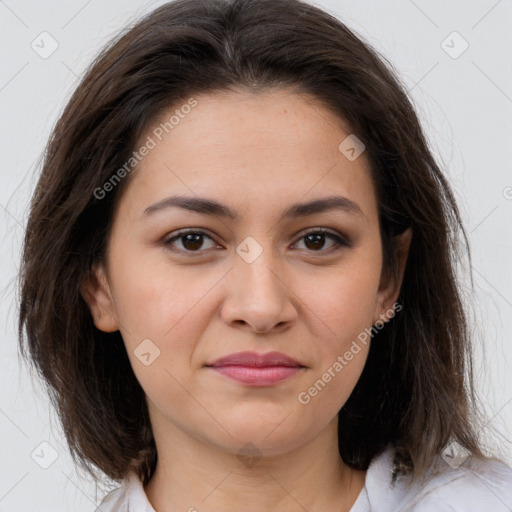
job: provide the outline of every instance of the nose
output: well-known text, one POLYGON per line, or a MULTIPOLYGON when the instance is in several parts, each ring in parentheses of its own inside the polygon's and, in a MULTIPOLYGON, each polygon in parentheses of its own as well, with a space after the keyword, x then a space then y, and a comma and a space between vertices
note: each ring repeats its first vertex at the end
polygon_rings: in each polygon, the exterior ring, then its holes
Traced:
POLYGON ((266 256, 270 251, 264 251, 253 263, 248 263, 241 258, 237 258, 233 270, 226 276, 224 301, 221 310, 221 318, 232 327, 243 328, 259 334, 281 332, 290 328, 297 317, 296 297, 280 266, 276 265, 272 258, 266 256))

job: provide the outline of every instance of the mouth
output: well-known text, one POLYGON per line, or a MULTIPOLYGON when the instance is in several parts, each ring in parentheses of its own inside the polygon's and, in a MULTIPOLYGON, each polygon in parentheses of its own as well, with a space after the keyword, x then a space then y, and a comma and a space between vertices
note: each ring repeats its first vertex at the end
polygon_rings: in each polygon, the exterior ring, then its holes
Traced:
POLYGON ((238 353, 229 355, 219 359, 212 363, 205 366, 226 377, 244 384, 254 386, 270 386, 283 381, 303 371, 306 367, 294 359, 284 354, 277 352, 272 352, 265 354, 259 354, 255 352, 240 352, 238 353))

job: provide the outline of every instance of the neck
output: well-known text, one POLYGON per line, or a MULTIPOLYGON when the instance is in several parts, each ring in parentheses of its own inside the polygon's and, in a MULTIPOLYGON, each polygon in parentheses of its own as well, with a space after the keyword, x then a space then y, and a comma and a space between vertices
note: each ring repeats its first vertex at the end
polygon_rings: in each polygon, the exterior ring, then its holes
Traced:
POLYGON ((155 440, 158 453, 158 463, 154 475, 144 491, 157 512, 173 512, 177 510, 204 512, 229 512, 242 509, 253 512, 266 512, 270 510, 290 511, 317 510, 348 512, 354 503, 364 484, 365 472, 351 469, 344 463, 339 455, 337 437, 337 417, 325 429, 307 443, 282 453, 257 455, 253 458, 246 458, 227 449, 204 442, 178 429, 169 430, 166 425, 165 433, 154 428, 155 440))

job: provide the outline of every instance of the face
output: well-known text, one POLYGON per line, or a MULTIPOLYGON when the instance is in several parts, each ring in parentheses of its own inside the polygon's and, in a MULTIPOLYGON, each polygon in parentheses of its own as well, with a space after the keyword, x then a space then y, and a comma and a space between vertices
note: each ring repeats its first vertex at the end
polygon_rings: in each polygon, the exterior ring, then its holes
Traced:
MULTIPOLYGON (((105 264, 95 267, 95 278, 87 283, 85 296, 99 330, 121 332, 135 375, 146 393, 153 429, 179 432, 236 453, 245 443, 254 443, 263 454, 278 454, 308 441, 335 422, 340 409, 350 395, 364 367, 369 347, 362 334, 392 310, 400 283, 382 281, 382 253, 376 197, 364 152, 357 158, 338 147, 350 134, 340 119, 310 97, 276 90, 257 93, 227 92, 195 96, 196 105, 161 141, 151 132, 146 133, 157 143, 137 166, 116 208, 105 264), (251 369, 229 366, 221 370, 210 367, 217 359, 245 350, 263 354, 276 350, 300 364, 296 368, 251 369), (190 198, 180 202, 175 196, 190 198)), ((155 126, 169 119, 179 105, 164 114, 155 126)))

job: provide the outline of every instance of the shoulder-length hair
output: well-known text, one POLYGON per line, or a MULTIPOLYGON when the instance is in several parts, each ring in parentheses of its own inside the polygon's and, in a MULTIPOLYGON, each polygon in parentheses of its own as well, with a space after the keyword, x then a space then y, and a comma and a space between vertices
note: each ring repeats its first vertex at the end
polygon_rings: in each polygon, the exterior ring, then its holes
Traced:
POLYGON ((180 0, 162 5, 111 42, 91 65, 55 126, 45 152, 42 172, 33 197, 22 254, 19 329, 21 353, 30 359, 46 383, 75 461, 95 475, 98 468, 117 481, 133 469, 146 484, 156 468, 157 454, 143 391, 132 371, 120 333, 105 333, 96 329, 80 289, 95 264, 103 258, 116 203, 130 179, 128 174, 107 194, 97 192, 130 158, 139 140, 164 110, 196 94, 241 88, 261 90, 279 86, 312 95, 339 116, 365 145, 372 178, 376 187, 385 272, 398 275, 396 236, 410 226, 413 234, 399 298, 403 310, 373 337, 365 369, 350 397, 339 413, 339 453, 351 468, 366 469, 372 459, 392 444, 401 472, 419 475, 452 439, 475 454, 481 454, 473 423, 476 413, 467 318, 455 272, 462 238, 468 244, 454 197, 428 145, 406 91, 388 62, 335 17, 299 0, 180 0))

